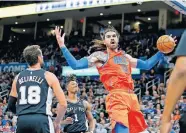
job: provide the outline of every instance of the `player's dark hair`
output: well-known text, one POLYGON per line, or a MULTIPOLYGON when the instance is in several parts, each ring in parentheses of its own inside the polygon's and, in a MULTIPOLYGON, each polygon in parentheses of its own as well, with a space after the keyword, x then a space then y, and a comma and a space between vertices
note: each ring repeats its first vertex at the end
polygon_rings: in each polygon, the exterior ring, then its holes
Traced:
POLYGON ((77 81, 76 75, 72 74, 66 77, 66 84, 67 84, 72 81, 77 81))
POLYGON ((26 62, 31 66, 32 66, 38 63, 38 56, 41 56, 42 54, 40 48, 40 46, 36 45, 31 45, 33 46, 28 46, 24 49, 23 54, 23 56, 26 62))
POLYGON ((100 35, 102 39, 103 40, 100 40, 96 39, 91 42, 94 43, 93 46, 90 47, 88 51, 88 54, 90 54, 96 51, 105 51, 106 49, 106 45, 104 44, 105 34, 108 32, 115 32, 118 38, 120 37, 119 33, 118 32, 114 27, 109 25, 101 34, 100 32, 100 35))

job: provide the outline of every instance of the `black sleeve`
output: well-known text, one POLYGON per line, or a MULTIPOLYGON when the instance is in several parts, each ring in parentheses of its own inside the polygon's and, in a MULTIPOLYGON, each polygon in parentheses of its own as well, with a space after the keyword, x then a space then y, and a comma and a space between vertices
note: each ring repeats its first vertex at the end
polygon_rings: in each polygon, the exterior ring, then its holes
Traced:
POLYGON ((175 56, 186 56, 186 31, 185 29, 184 33, 183 33, 179 43, 175 52, 175 56))
POLYGON ((17 98, 15 97, 9 96, 8 105, 7 109, 8 107, 8 111, 10 111, 14 113, 16 113, 16 106, 17 98))

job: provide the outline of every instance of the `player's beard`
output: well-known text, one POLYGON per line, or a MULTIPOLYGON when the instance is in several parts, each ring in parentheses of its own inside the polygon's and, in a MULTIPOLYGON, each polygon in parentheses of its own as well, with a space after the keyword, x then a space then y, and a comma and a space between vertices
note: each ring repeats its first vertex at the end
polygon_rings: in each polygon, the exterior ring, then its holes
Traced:
POLYGON ((113 50, 117 49, 118 47, 118 45, 116 41, 115 40, 111 40, 109 46, 110 49, 113 50))

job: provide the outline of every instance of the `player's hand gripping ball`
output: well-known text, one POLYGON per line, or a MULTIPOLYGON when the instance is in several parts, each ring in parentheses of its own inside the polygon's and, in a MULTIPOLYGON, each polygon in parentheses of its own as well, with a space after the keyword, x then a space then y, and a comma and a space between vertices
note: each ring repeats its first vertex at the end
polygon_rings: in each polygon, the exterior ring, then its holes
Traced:
POLYGON ((175 42, 178 41, 174 39, 176 39, 176 37, 172 38, 171 36, 167 35, 162 35, 164 36, 160 36, 157 41, 157 47, 159 51, 166 54, 172 52, 174 49, 176 45, 175 42))

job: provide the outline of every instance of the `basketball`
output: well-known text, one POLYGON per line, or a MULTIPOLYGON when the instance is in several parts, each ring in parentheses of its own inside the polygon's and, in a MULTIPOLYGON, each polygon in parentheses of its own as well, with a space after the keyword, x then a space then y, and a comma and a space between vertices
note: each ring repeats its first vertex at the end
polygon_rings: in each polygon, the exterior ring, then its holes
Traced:
POLYGON ((167 35, 162 35, 164 36, 160 36, 157 41, 157 46, 158 50, 162 52, 163 53, 169 53, 173 51, 175 46, 175 42, 173 38, 171 36, 167 35))

